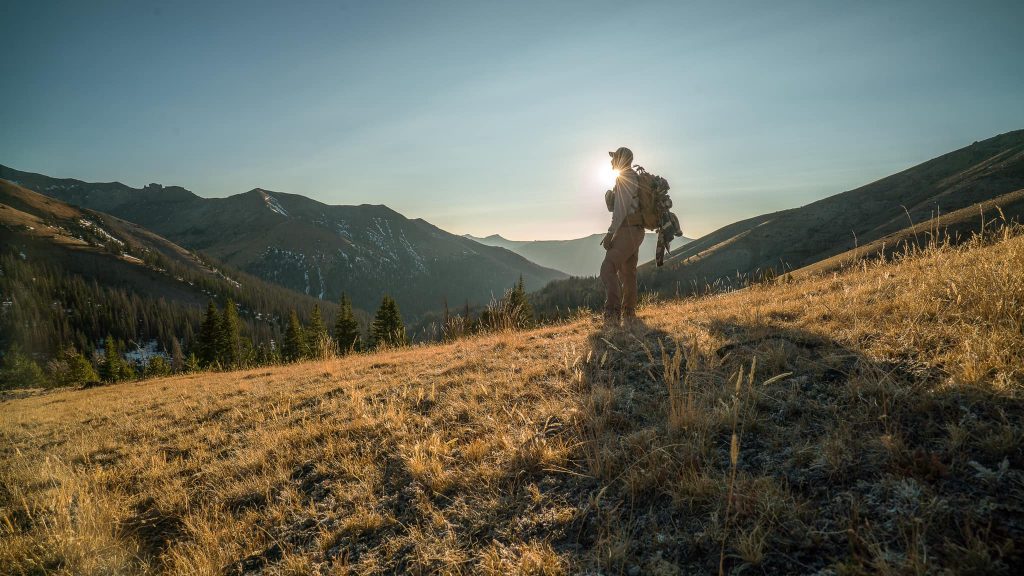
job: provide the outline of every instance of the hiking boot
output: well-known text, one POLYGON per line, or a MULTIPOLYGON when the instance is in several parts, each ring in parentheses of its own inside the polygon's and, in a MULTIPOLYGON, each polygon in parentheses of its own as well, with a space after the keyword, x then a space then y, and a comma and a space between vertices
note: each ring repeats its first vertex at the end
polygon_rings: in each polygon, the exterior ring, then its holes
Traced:
POLYGON ((640 328, 644 326, 643 322, 635 315, 624 315, 622 321, 623 327, 629 330, 634 330, 640 328))
POLYGON ((620 323, 620 316, 618 311, 605 311, 603 318, 604 320, 604 328, 608 329, 611 328, 618 328, 620 323))

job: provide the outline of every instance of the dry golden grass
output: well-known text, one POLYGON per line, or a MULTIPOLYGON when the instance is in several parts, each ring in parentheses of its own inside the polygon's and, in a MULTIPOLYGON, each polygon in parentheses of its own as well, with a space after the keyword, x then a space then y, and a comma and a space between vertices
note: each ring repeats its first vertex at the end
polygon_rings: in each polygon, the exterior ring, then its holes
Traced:
POLYGON ((605 333, 591 317, 527 332, 506 332, 437 345, 243 372, 191 375, 95 389, 58 391, 0 403, 0 573, 342 574, 564 574, 579 573, 674 574, 732 572, 869 574, 1006 573, 1024 560, 1024 454, 1024 237, 1009 235, 989 242, 929 251, 894 263, 869 263, 844 273, 750 288, 741 292, 644 307, 641 326, 605 333))

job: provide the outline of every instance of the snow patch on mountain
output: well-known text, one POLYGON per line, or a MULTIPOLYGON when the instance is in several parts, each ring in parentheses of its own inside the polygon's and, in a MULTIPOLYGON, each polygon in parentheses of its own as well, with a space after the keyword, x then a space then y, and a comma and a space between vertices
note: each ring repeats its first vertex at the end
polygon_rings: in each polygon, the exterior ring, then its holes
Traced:
POLYGON ((422 273, 427 273, 427 268, 423 258, 416 251, 413 246, 406 237, 404 230, 402 230, 399 239, 412 259, 413 264, 413 268, 422 273))
POLYGON ((339 220, 335 222, 335 224, 339 235, 351 240, 352 236, 347 222, 343 220, 339 220))
POLYGON ((148 366, 150 362, 157 357, 163 357, 167 362, 171 360, 170 356, 161 350, 158 341, 154 339, 142 344, 136 344, 136 348, 123 353, 123 357, 130 362, 144 366, 148 366))
POLYGON ((124 242, 109 233, 92 221, 87 219, 81 218, 78 222, 84 227, 92 230, 96 233, 116 243, 121 246, 124 246, 124 242))
POLYGON ((272 211, 285 217, 289 217, 288 213, 281 205, 277 199, 265 191, 260 190, 263 199, 268 208, 272 211))

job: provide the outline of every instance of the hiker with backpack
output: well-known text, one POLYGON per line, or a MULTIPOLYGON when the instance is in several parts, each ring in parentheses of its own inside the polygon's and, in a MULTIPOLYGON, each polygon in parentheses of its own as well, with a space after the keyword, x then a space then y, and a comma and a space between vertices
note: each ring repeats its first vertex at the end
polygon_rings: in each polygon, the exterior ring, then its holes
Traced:
POLYGON ((665 179, 650 173, 639 166, 632 167, 633 153, 625 146, 610 153, 612 168, 618 173, 614 187, 605 194, 606 207, 612 214, 612 222, 601 243, 607 251, 600 270, 600 277, 606 289, 604 320, 606 327, 618 326, 620 321, 631 324, 636 318, 637 292, 637 267, 640 247, 649 228, 658 231, 657 265, 662 267, 664 255, 672 238, 682 235, 677 217, 668 210, 673 206, 667 194, 669 186, 665 179))

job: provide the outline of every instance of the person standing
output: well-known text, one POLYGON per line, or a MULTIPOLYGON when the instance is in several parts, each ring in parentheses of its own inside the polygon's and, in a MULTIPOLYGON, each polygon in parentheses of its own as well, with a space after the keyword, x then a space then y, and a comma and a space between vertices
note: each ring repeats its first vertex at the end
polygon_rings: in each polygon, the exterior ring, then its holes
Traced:
POLYGON ((601 242, 606 251, 600 270, 600 277, 606 289, 606 301, 604 311, 605 327, 619 326, 620 319, 627 322, 635 319, 637 300, 637 269, 639 249, 645 237, 645 227, 629 217, 638 213, 640 209, 638 174, 632 169, 633 153, 627 147, 621 147, 610 153, 612 168, 618 172, 614 188, 606 192, 605 198, 607 207, 612 213, 612 220, 607 233, 601 242))

